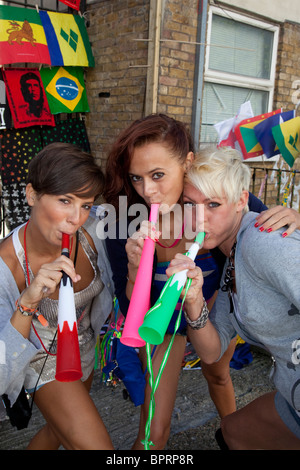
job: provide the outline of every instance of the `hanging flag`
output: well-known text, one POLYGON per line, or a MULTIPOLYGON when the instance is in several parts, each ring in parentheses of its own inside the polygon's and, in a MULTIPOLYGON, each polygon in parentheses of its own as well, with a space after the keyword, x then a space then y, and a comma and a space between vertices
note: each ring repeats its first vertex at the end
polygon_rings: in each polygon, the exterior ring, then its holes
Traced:
POLYGON ((278 110, 256 116, 252 118, 243 120, 236 126, 234 131, 241 148, 243 159, 253 158, 261 155, 264 153, 262 148, 256 136, 254 131, 254 127, 264 120, 272 116, 281 112, 283 110, 279 109, 278 110))
POLYGON ((10 68, 3 71, 3 77, 5 82, 8 101, 12 115, 15 128, 22 128, 37 125, 44 125, 55 126, 54 116, 50 112, 42 81, 38 69, 22 68, 10 68))
POLYGON ((300 150, 300 117, 296 117, 288 121, 282 123, 272 128, 272 133, 275 141, 283 158, 290 167, 292 167, 296 158, 299 156, 300 150))
POLYGON ((253 117, 253 113, 252 108, 250 101, 247 101, 241 105, 235 117, 222 121, 214 125, 215 128, 218 134, 219 140, 218 146, 228 146, 236 149, 240 151, 240 147, 237 141, 234 131, 235 128, 242 120, 253 117))
POLYGON ((284 191, 283 197, 281 205, 285 206, 286 208, 287 204, 290 191, 290 185, 294 175, 294 173, 290 173, 288 180, 285 186, 284 191))
POLYGON ((261 146, 264 154, 266 158, 270 158, 280 153, 280 152, 273 137, 272 130, 273 127, 291 119, 295 118, 295 110, 292 110, 277 114, 276 114, 262 121, 257 125, 254 128, 255 135, 261 146))
POLYGON ((78 11, 80 7, 80 0, 60 0, 61 2, 70 7, 78 11))
POLYGON ((95 63, 85 25, 85 19, 79 15, 68 14, 52 12, 40 11, 39 13, 46 35, 52 66, 80 66, 93 67, 95 63))
POLYGON ((0 65, 30 62, 31 63, 46 64, 51 65, 51 62, 45 34, 38 12, 35 10, 24 8, 18 8, 10 6, 0 5, 0 65))
POLYGON ((12 127, 12 122, 10 110, 7 100, 6 93, 6 89, 5 84, 3 80, 2 72, 0 70, 0 129, 8 129, 12 127))
POLYGON ((51 114, 81 112, 89 112, 89 108, 86 93, 84 79, 84 72, 82 68, 78 67, 54 67, 50 69, 46 68, 42 68, 40 72, 47 98, 51 114))

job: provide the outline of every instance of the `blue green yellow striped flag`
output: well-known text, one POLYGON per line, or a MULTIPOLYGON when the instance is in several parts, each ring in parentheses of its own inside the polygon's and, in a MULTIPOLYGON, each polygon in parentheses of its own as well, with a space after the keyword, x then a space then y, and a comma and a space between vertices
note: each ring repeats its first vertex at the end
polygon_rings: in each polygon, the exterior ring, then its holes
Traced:
POLYGON ((300 117, 295 117, 272 128, 272 133, 275 141, 283 158, 290 167, 292 167, 296 159, 300 153, 300 117))
POLYGON ((51 65, 56 66, 73 66, 94 67, 95 63, 85 24, 84 18, 79 15, 41 11, 39 13, 44 29, 48 45, 51 61, 51 65))

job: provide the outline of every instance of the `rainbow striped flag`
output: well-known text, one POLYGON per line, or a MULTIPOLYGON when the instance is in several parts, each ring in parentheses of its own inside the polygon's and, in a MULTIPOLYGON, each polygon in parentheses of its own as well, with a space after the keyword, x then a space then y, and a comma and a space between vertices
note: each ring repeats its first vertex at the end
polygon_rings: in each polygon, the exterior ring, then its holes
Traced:
POLYGON ((23 63, 34 63, 51 65, 50 57, 44 29, 37 11, 32 9, 12 7, 13 6, 0 5, 0 65, 23 63))
POLYGON ((85 25, 85 19, 79 15, 68 14, 52 12, 40 11, 39 13, 45 32, 50 54, 52 66, 71 66, 94 67, 95 63, 85 25))
POLYGON ((275 141, 283 158, 291 168, 296 160, 300 153, 300 117, 295 117, 272 128, 272 133, 275 141))

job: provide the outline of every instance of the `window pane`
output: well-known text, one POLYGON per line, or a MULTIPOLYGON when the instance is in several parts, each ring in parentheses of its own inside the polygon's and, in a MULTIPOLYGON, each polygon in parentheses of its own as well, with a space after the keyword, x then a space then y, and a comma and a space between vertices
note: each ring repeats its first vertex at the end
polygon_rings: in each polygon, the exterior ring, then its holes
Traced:
POLYGON ((212 17, 212 26, 210 43, 219 45, 224 47, 210 47, 209 65, 209 69, 246 76, 265 79, 269 79, 270 77, 274 33, 257 27, 214 14, 212 17))
POLYGON ((234 117, 242 104, 247 101, 250 101, 254 115, 258 115, 268 111, 268 92, 248 89, 247 88, 235 87, 206 82, 204 86, 202 108, 202 121, 200 138, 201 142, 212 142, 216 143, 218 140, 218 135, 213 125, 221 121, 234 117))

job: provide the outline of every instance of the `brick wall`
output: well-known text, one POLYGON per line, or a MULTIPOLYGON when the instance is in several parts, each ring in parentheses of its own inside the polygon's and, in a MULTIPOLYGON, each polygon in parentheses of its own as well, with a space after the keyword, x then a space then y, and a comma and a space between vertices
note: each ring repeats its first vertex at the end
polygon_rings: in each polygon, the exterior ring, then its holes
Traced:
POLYGON ((160 70, 158 96, 158 110, 184 122, 190 124, 192 115, 193 89, 195 57, 196 47, 195 45, 197 30, 198 1, 194 0, 187 0, 183 2, 180 0, 165 1, 163 24, 161 31, 160 70))
POLYGON ((121 130, 134 120, 142 116, 145 96, 147 68, 138 66, 147 64, 147 42, 138 42, 133 39, 148 37, 148 24, 149 2, 144 0, 99 0, 88 7, 87 17, 89 25, 87 29, 95 58, 95 68, 87 70, 86 85, 90 109, 86 119, 86 124, 92 151, 103 167, 108 148, 121 130))
MULTIPOLYGON (((135 39, 148 39, 150 0, 98 0, 88 6, 87 18, 89 23, 88 32, 92 46, 96 64, 94 69, 87 69, 86 84, 90 110, 86 118, 86 124, 92 151, 103 167, 109 146, 121 130, 134 120, 144 116, 147 73, 148 41, 135 41, 135 39)), ((198 0, 164 0, 161 37, 172 41, 161 41, 159 63, 159 75, 157 105, 157 112, 163 112, 190 124, 192 112, 192 101, 195 55, 196 46, 187 42, 196 42, 197 12, 198 0)))

